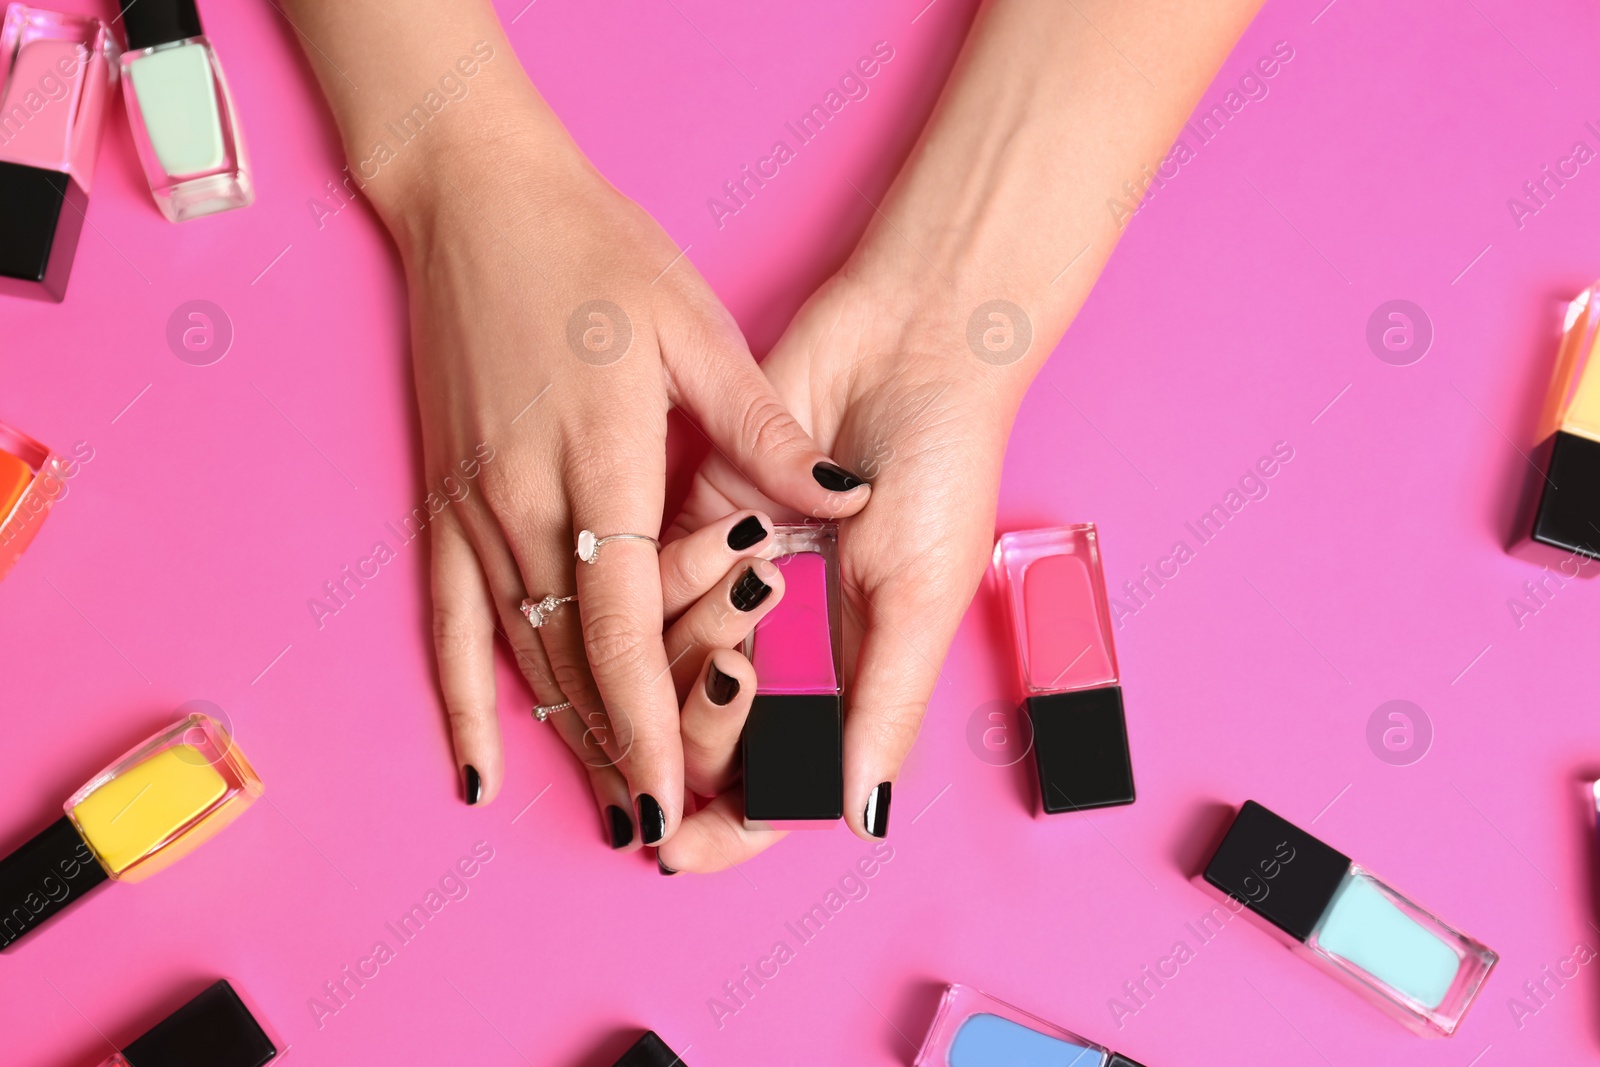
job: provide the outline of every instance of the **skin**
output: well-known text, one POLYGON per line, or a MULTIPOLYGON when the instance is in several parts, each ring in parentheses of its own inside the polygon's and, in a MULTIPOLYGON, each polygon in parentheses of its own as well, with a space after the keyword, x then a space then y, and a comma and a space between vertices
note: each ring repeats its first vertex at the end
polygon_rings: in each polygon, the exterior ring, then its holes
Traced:
MULTIPOLYGON (((872 505, 841 523, 840 556, 846 628, 845 814, 852 829, 865 839, 867 799, 879 782, 893 782, 918 732, 945 653, 990 559, 1002 458, 1012 422, 1029 385, 1087 297, 1123 230, 1105 202, 1147 165, 1154 169, 1259 5, 1253 0, 1214 3, 997 0, 982 7, 930 122, 847 263, 806 303, 762 365, 781 397, 822 447, 873 481, 872 505), (979 319, 979 357, 969 343, 969 325, 981 304, 1009 300, 1021 315, 979 319), (1032 343, 1021 352, 1022 318, 1031 326, 1032 343)), ((688 820, 698 832, 681 834, 661 850, 661 861, 675 870, 705 872, 745 860, 783 835, 743 829, 736 787, 688 820)), ((717 455, 702 468, 674 530, 682 533, 736 507, 767 507, 780 520, 789 516, 717 455)), ((684 714, 685 749, 704 752, 700 718, 684 714)), ((723 724, 715 735, 725 751, 738 736, 723 724)))
POLYGON ((867 796, 896 777, 919 727, 946 651, 989 558, 1004 445, 1025 391, 1083 303, 1123 230, 1106 202, 1160 161, 1260 1, 991 0, 980 10, 934 115, 846 265, 808 301, 758 371, 729 315, 658 226, 593 172, 517 65, 489 6, 481 0, 283 0, 336 116, 353 169, 436 80, 481 40, 495 52, 426 133, 384 162, 365 188, 406 264, 427 476, 431 483, 487 439, 499 454, 484 470, 484 499, 435 525, 434 591, 440 682, 460 764, 477 767, 490 800, 503 780, 490 662, 495 629, 507 636, 540 702, 578 705, 558 730, 589 764, 602 808, 622 795, 657 797, 667 817, 659 860, 677 871, 711 871, 748 858, 782 835, 742 829, 734 753, 754 679, 734 647, 738 621, 687 639, 667 627, 681 613, 724 611, 714 536, 698 541, 692 577, 636 542, 609 545, 593 568, 570 562, 575 530, 651 532, 661 527, 665 410, 675 403, 697 418, 715 447, 667 537, 686 538, 750 507, 776 518, 839 517, 846 608, 845 818, 862 837, 867 796), (566 323, 581 303, 599 298, 623 307, 633 330, 628 354, 602 367, 567 346, 566 323), (536 634, 515 611, 522 596, 578 591, 581 605, 536 634), (872 482, 849 493, 826 493, 809 474, 827 456, 872 482), (741 678, 741 696, 721 707, 704 697, 707 663, 741 678), (714 800, 690 816, 681 835, 685 786, 714 800), (668 645, 699 674, 671 664, 668 645))
MULTIPOLYGON (((497 631, 508 641, 540 705, 569 701, 582 730, 559 730, 586 763, 620 770, 633 815, 659 804, 664 826, 639 836, 669 838, 680 820, 684 795, 678 697, 664 635, 663 579, 653 548, 640 540, 611 543, 592 566, 574 561, 577 532, 655 534, 663 525, 667 412, 676 405, 695 419, 717 449, 775 500, 818 517, 852 514, 866 504, 871 487, 830 493, 812 473, 824 456, 776 398, 731 317, 660 226, 592 169, 522 71, 489 5, 481 0, 288 0, 283 9, 303 41, 337 120, 352 170, 395 241, 408 283, 414 375, 422 428, 425 481, 435 485, 488 444, 495 460, 482 466, 481 492, 433 524, 432 588, 439 683, 450 720, 458 768, 477 770, 482 790, 468 802, 490 803, 504 782, 491 654, 497 631), (401 141, 391 128, 447 76, 464 86, 413 141, 401 141), (535 632, 517 610, 524 597, 576 593, 580 599, 535 632), (612 306, 596 314, 584 307, 597 299, 612 306)), ((617 800, 616 782, 605 774, 605 800, 617 800)))

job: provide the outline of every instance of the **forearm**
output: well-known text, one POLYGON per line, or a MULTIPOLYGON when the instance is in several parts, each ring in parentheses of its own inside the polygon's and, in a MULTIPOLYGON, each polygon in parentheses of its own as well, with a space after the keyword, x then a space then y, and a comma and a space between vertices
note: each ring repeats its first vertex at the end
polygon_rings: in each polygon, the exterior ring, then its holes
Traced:
POLYGON ((488 0, 277 0, 296 32, 337 121, 353 183, 371 200, 386 223, 399 237, 410 212, 449 193, 460 168, 500 138, 514 136, 534 146, 536 158, 548 160, 552 169, 583 166, 581 154, 524 73, 488 0))
POLYGON ((847 270, 884 280, 917 320, 938 320, 945 336, 964 333, 972 310, 992 298, 1020 305, 1031 321, 1034 339, 1026 355, 1006 372, 1024 390, 1079 309, 1116 244, 1125 222, 1108 208, 1108 200, 1133 201, 1123 183, 1143 185, 1169 148, 1187 116, 1259 6, 1259 0, 991 0, 980 12, 936 110, 847 270))

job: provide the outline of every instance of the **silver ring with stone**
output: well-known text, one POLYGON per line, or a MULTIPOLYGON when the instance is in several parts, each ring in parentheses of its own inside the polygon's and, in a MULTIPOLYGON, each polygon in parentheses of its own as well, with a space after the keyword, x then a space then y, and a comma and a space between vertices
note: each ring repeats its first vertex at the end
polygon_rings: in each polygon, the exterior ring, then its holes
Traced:
POLYGON ((580 561, 592 565, 597 561, 600 548, 610 542, 622 540, 633 540, 649 542, 659 553, 661 543, 655 538, 647 535, 628 533, 615 534, 599 537, 589 530, 585 529, 579 532, 575 554, 580 561))
POLYGON ((578 598, 574 595, 559 597, 548 595, 537 601, 531 598, 523 599, 520 609, 527 619, 531 627, 537 629, 547 624, 551 615, 564 604, 576 602, 578 598))
POLYGON ((536 705, 533 709, 533 717, 540 722, 544 722, 554 713, 572 708, 573 704, 569 700, 553 705, 536 705))

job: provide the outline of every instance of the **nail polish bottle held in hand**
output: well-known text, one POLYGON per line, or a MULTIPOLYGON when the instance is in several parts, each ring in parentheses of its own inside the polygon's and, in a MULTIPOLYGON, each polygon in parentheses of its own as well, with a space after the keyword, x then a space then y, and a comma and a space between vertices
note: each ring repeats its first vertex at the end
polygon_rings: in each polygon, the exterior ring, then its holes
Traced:
POLYGON ((194 0, 120 0, 128 47, 121 59, 123 92, 135 143, 154 198, 165 216, 174 223, 249 205, 254 199, 241 132, 217 55, 203 32, 194 0))

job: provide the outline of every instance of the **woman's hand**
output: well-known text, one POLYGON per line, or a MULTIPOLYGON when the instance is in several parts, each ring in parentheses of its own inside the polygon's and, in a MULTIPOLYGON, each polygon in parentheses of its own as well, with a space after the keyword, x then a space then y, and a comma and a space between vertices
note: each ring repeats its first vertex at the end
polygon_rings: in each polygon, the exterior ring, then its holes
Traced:
POLYGON ((871 491, 830 463, 785 409, 751 357, 733 320, 680 252, 646 213, 603 181, 559 130, 530 89, 500 102, 462 139, 434 141, 429 157, 379 203, 405 264, 427 483, 437 489, 490 448, 494 459, 480 464, 476 491, 433 521, 435 631, 439 676, 469 803, 492 801, 503 780, 490 654, 496 629, 507 637, 540 705, 573 704, 570 717, 585 727, 573 739, 588 762, 615 762, 626 776, 642 842, 654 845, 672 834, 682 811, 683 776, 673 666, 663 642, 664 604, 656 551, 646 540, 623 540, 604 545, 592 565, 573 558, 578 533, 656 535, 662 526, 667 408, 679 404, 697 421, 720 454, 772 500, 815 514, 852 514, 871 491), (523 599, 574 595, 578 603, 556 609, 536 632, 518 610, 523 599))
MULTIPOLYGON (((762 366, 780 395, 817 441, 872 481, 872 501, 864 511, 839 523, 846 687, 844 794, 846 821, 863 838, 881 836, 886 827, 889 789, 917 733, 948 646, 984 571, 990 553, 1001 460, 1023 380, 1003 370, 1004 350, 990 364, 970 351, 961 321, 943 298, 925 302, 908 289, 889 288, 848 272, 832 280, 805 305, 762 366)), ((682 740, 694 791, 718 798, 685 821, 696 833, 680 833, 659 856, 673 870, 706 872, 739 862, 784 836, 781 832, 745 830, 734 756, 748 698, 731 707, 685 706, 682 740)), ((737 507, 774 508, 778 519, 793 518, 721 456, 713 453, 701 470, 671 533, 694 530, 737 507)), ((717 664, 732 662, 730 653, 718 653, 717 664)))

